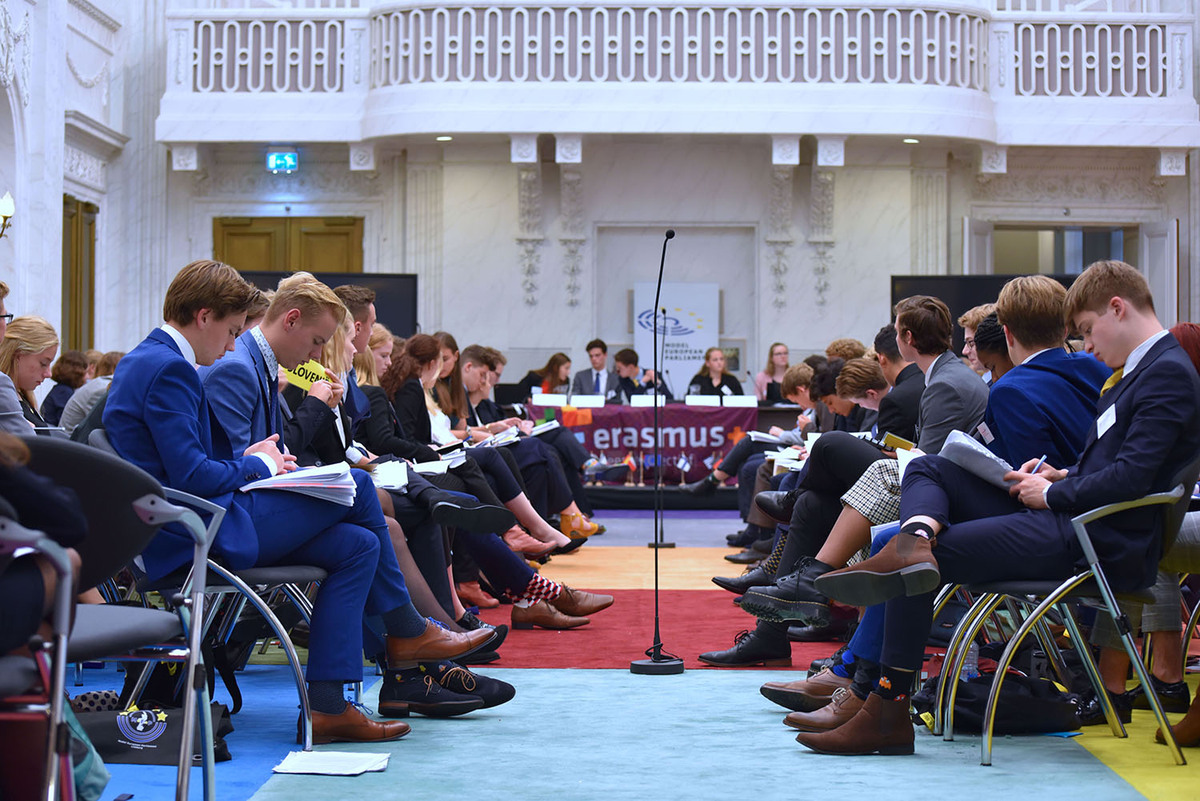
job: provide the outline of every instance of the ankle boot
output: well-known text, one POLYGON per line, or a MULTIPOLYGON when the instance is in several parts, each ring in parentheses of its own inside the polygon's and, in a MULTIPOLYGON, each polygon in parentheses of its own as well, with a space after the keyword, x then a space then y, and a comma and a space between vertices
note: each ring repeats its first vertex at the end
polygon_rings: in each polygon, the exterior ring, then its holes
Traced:
POLYGON ((865 755, 870 754, 893 755, 912 754, 914 750, 914 729, 909 717, 909 699, 886 701, 873 691, 869 696, 859 711, 848 721, 834 729, 824 732, 800 732, 796 741, 819 753, 843 755, 865 755))

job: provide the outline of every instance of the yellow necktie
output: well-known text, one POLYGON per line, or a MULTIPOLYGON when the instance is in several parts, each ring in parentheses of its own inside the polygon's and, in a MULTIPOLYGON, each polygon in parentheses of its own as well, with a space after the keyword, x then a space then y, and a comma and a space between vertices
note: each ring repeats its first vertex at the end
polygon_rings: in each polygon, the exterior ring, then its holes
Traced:
POLYGON ((1111 376, 1106 380, 1102 387, 1100 394, 1102 397, 1110 390, 1120 381, 1123 376, 1123 367, 1113 372, 1111 376))

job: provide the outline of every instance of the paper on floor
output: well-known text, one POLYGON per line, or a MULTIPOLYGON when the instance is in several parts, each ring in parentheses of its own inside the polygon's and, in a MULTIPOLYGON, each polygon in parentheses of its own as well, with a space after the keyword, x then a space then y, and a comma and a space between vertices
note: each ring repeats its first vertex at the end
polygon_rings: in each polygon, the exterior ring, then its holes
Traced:
POLYGON ((311 774, 315 775, 356 776, 366 772, 378 772, 387 770, 389 754, 378 754, 328 751, 299 751, 289 753, 280 763, 273 768, 273 773, 311 774))

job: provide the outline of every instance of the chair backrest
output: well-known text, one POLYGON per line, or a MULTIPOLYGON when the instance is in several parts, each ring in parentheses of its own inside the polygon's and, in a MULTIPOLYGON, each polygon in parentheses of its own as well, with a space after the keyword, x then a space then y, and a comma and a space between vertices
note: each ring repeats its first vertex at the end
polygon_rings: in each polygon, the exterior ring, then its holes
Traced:
POLYGON ((1163 548, 1163 554, 1167 553, 1174 543, 1190 505, 1191 495, 1200 474, 1200 456, 1198 456, 1178 471, 1173 479, 1172 487, 1182 484, 1184 491, 1182 498, 1168 508, 1164 517, 1163 548))
POLYGON ((164 498, 163 489, 157 480, 136 466, 102 450, 66 440, 37 437, 23 437, 31 455, 28 468, 73 490, 78 497, 89 526, 88 536, 76 547, 82 561, 79 582, 81 588, 93 587, 113 575, 144 550, 161 525, 144 521, 133 504, 149 496, 164 498))

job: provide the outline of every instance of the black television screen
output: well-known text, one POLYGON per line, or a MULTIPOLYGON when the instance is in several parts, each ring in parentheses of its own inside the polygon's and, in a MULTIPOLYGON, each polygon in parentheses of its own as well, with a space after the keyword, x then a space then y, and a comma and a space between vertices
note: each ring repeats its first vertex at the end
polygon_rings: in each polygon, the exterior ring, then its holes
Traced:
MULTIPOLYGON (((941 299, 949 307, 953 322, 953 351, 961 354, 963 343, 963 331, 955 322, 963 313, 976 306, 995 301, 1005 283, 1017 276, 1009 275, 929 276, 904 276, 892 275, 891 280, 891 302, 893 309, 898 300, 915 295, 929 295, 941 299)), ((1050 277, 1069 288, 1075 279, 1076 275, 1051 275, 1050 277)))
MULTIPOLYGON (((375 306, 378 320, 397 336, 408 337, 417 332, 417 276, 413 274, 373 273, 312 273, 321 281, 332 287, 348 284, 354 284, 369 287, 376 292, 375 306)), ((276 287, 280 279, 289 274, 269 271, 240 271, 241 275, 260 289, 271 290, 276 287)))

